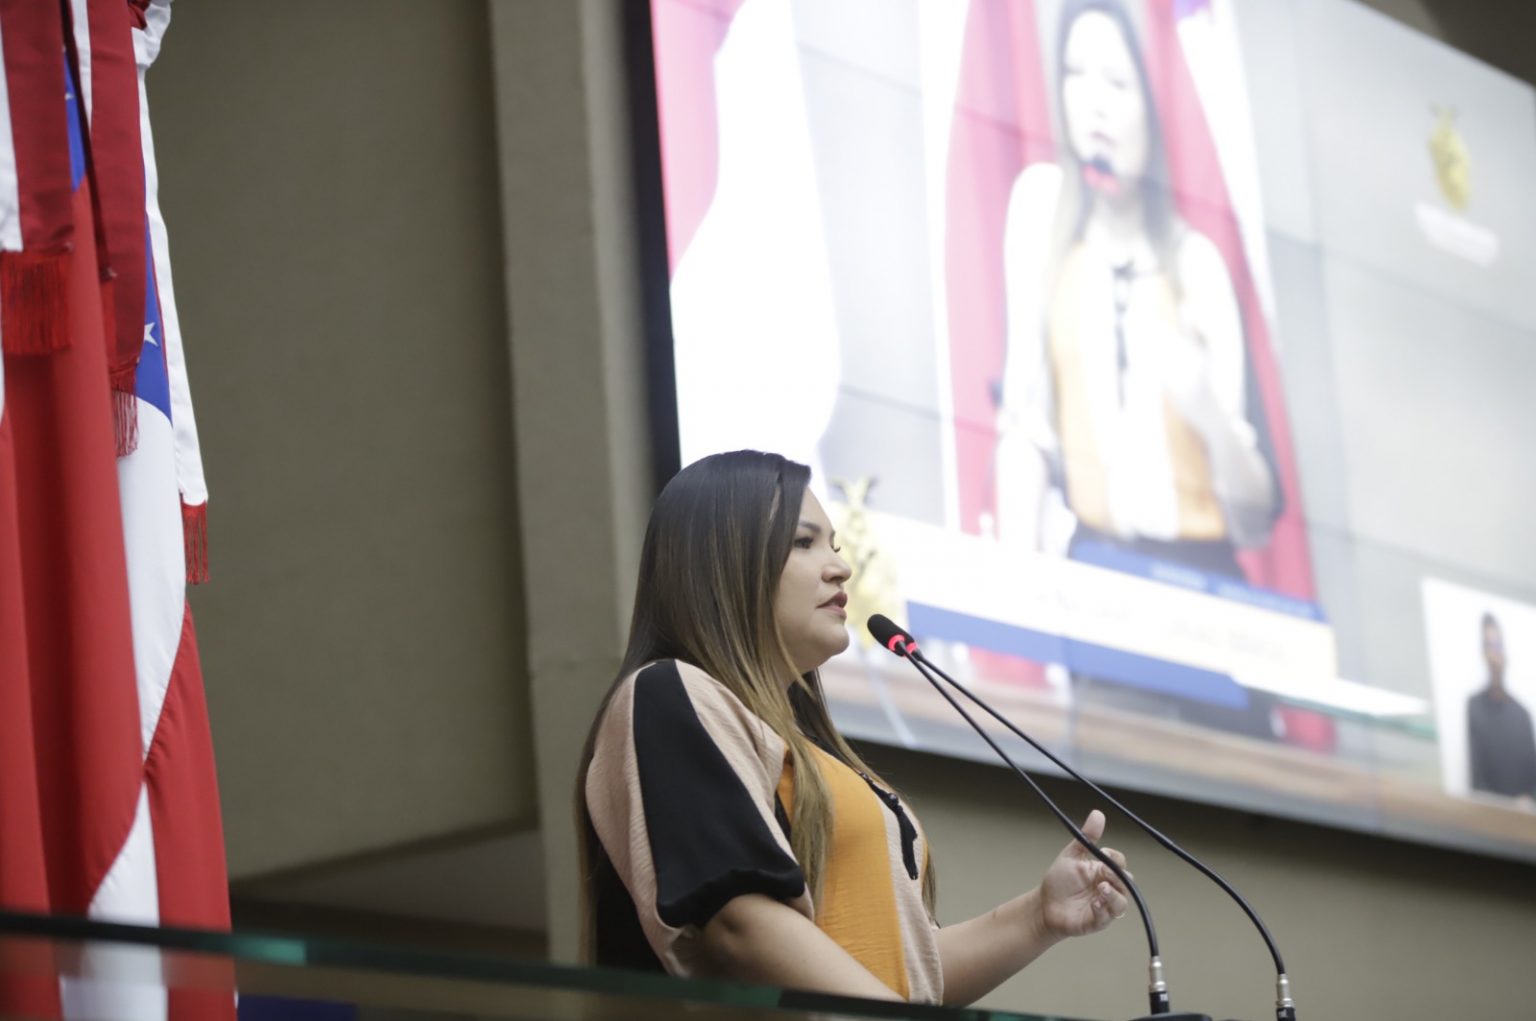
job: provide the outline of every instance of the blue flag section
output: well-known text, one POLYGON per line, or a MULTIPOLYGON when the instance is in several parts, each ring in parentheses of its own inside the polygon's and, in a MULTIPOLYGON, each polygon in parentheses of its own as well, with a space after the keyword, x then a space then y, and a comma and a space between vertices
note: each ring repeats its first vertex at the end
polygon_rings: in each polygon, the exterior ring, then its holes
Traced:
POLYGON ((84 113, 80 103, 79 90, 74 80, 73 73, 66 59, 64 64, 65 82, 66 112, 71 169, 71 187, 78 189, 86 171, 84 140, 84 113))
POLYGON ((165 339, 151 239, 146 228, 146 290, 144 347, 138 363, 135 381, 135 393, 142 400, 162 412, 168 420, 172 418, 168 372, 165 348, 165 339))

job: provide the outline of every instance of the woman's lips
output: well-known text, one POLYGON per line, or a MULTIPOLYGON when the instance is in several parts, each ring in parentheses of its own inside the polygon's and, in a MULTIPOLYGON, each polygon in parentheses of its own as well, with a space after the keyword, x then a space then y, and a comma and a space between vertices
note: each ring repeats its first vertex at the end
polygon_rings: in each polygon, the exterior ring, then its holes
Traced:
POLYGON ((832 610, 842 617, 846 619, 847 615, 846 608, 846 604, 848 598, 846 592, 839 592, 830 599, 821 604, 819 608, 832 610))

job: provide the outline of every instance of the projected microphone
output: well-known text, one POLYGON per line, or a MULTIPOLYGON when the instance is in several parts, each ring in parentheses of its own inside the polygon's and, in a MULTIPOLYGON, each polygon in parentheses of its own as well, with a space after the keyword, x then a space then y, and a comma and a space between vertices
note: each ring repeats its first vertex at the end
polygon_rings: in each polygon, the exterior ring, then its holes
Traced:
MULTIPOLYGON (((1295 1005, 1290 993, 1290 984, 1279 949, 1256 910, 1221 876, 1142 819, 1117 799, 1080 773, 1034 739, 924 656, 914 637, 883 615, 875 615, 867 622, 871 634, 892 653, 908 660, 1016 772, 1022 772, 929 673, 930 669, 993 718, 1075 779, 1085 784, 1156 841, 1216 884, 1237 903, 1259 932, 1271 954, 1276 970, 1276 1021, 1296 1021, 1295 1005)), ((1039 788, 1030 780, 1030 785, 1038 792, 1039 788)), ((1158 965, 1154 949, 1154 966, 1158 965)))

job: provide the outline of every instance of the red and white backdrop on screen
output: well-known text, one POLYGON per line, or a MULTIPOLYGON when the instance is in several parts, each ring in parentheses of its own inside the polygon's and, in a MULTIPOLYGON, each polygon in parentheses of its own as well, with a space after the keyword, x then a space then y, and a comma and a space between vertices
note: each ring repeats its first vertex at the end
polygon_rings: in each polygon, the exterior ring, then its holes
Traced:
MULTIPOLYGON (((810 163, 801 80, 788 54, 799 44, 789 0, 656 0, 653 24, 683 459, 741 445, 774 448, 819 467, 817 446, 835 401, 816 387, 842 385, 833 301, 828 295, 816 185, 798 184, 810 163), (753 116, 735 83, 751 81, 762 105, 753 116), (780 403, 788 392, 796 396, 793 414, 780 403)), ((972 0, 963 10, 943 166, 942 222, 936 226, 953 427, 951 483, 960 529, 977 535, 995 515, 996 387, 1003 374, 1007 343, 1004 238, 1012 189, 1028 167, 1058 160, 1039 14, 1034 0, 972 0)), ((1179 217, 1218 250, 1240 309, 1248 367, 1280 494, 1276 519, 1265 545, 1235 554, 1248 583, 1311 603, 1317 597, 1288 416, 1271 331, 1271 306, 1258 185, 1235 41, 1221 0, 1148 0, 1133 6, 1144 28, 1143 53, 1155 108, 1162 118, 1171 195, 1179 217)), ((1287 740, 1321 749, 1333 746, 1333 725, 1318 713, 1283 707, 1287 740)), ((1039 665, 972 649, 973 656, 998 660, 991 673, 1040 684, 1039 665)))

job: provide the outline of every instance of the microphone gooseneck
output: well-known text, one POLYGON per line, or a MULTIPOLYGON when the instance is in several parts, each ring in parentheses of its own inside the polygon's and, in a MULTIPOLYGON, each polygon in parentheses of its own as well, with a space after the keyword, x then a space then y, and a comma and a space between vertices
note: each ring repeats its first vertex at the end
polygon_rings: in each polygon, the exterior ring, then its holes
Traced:
MULTIPOLYGON (((932 677, 930 669, 1011 732, 1039 752, 1073 778, 1085 784, 1162 846, 1211 880, 1239 906, 1261 935, 1271 955, 1276 971, 1276 1021, 1296 1021, 1295 1003, 1290 994, 1290 983, 1279 948, 1257 912, 1228 881, 1139 816, 1113 796, 1057 756, 968 689, 926 658, 913 637, 883 615, 875 615, 868 624, 871 633, 896 655, 909 659, 918 670, 999 754, 1003 755, 996 745, 946 691, 932 677)), ((1017 766, 1003 756, 1010 766, 1023 775, 1017 766)), ((1154 984, 1161 966, 1154 965, 1154 984)), ((1051 806, 1058 816, 1064 818, 1055 806, 1051 806)), ((1039 791, 1033 780, 1029 780, 1032 787, 1039 791)))
POLYGON ((1149 951, 1149 1001, 1153 1015, 1167 1014, 1172 1007, 1163 971, 1158 941, 1152 916, 1138 887, 1126 872, 1089 839, 1039 786, 1031 776, 1015 763, 929 671, 929 664, 922 658, 915 640, 883 615, 875 615, 867 622, 872 635, 891 652, 910 661, 935 689, 1017 775, 1024 780, 1074 839, 1117 877, 1131 895, 1143 924, 1149 951))

